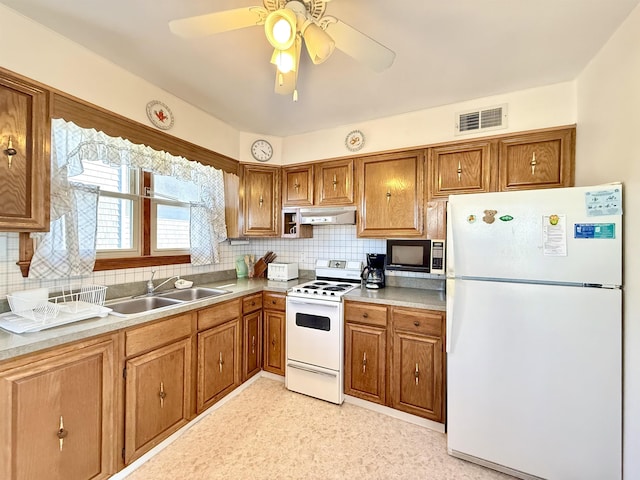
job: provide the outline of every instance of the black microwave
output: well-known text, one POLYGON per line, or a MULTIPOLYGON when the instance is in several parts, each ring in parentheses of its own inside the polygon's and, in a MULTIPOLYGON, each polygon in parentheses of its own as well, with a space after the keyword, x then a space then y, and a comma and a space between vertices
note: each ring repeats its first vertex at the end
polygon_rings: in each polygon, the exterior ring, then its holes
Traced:
POLYGON ((386 264, 386 269, 390 270, 411 271, 435 274, 445 274, 445 240, 424 240, 420 239, 414 240, 387 239, 386 264))

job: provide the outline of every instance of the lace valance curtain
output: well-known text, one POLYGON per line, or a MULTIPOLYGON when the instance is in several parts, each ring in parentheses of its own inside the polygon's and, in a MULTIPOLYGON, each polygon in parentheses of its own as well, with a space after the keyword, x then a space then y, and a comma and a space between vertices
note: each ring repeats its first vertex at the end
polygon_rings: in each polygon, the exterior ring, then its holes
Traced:
POLYGON ((193 182, 200 191, 200 203, 191 203, 191 260, 193 265, 206 265, 219 262, 218 243, 226 239, 226 229, 224 213, 224 184, 222 171, 199 163, 142 145, 134 144, 125 139, 112 137, 92 129, 85 129, 61 119, 53 119, 52 125, 51 216, 51 232, 37 235, 41 238, 31 263, 29 278, 57 278, 91 274, 95 260, 95 233, 97 226, 97 209, 98 189, 93 189, 94 199, 90 200, 87 186, 68 181, 74 176, 83 172, 82 161, 98 161, 111 166, 126 166, 143 169, 159 175, 172 176, 181 180, 193 182))

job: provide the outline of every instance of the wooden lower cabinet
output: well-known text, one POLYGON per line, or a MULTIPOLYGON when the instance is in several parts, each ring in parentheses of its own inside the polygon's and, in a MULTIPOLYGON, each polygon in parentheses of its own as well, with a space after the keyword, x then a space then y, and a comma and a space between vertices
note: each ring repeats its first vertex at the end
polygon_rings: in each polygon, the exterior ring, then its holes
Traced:
POLYGON ((126 373, 125 463, 129 463, 152 448, 189 421, 191 378, 191 339, 187 338, 131 359, 126 362, 126 373))
POLYGON ((200 413, 236 388, 241 383, 240 368, 241 337, 239 319, 235 319, 205 331, 198 333, 198 351, 197 412, 200 413))
POLYGON ((426 310, 392 307, 391 312, 393 352, 391 356, 390 381, 391 407, 439 422, 444 422, 444 400, 445 394, 444 371, 444 314, 426 310))
POLYGON ((348 300, 345 304, 345 394, 381 404, 438 422, 444 423, 445 373, 444 339, 445 335, 444 313, 432 310, 389 306, 348 300))
POLYGON ((351 323, 345 323, 345 345, 346 349, 345 362, 345 394, 353 395, 377 403, 384 405, 386 400, 385 386, 386 370, 386 329, 351 323))
POLYGON ((245 381, 261 371, 262 359, 262 309, 243 316, 243 376, 242 380, 245 381))
POLYGON ((268 372, 283 376, 285 375, 285 371, 286 351, 285 347, 286 331, 286 294, 282 293, 270 292, 263 292, 263 316, 264 320, 263 333, 263 369, 268 372))
POLYGON ((115 388, 116 376, 114 338, 108 337, 90 344, 86 342, 31 356, 26 360, 12 361, 0 367, 0 434, 4 440, 0 452, 0 478, 10 480, 80 480, 109 478, 115 471, 115 388))

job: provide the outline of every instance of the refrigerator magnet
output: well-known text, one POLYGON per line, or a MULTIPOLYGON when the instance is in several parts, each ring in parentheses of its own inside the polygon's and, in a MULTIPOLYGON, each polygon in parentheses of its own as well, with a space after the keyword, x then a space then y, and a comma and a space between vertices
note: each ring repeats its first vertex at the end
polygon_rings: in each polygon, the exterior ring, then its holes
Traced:
POLYGON ((544 215, 543 218, 542 228, 543 240, 543 256, 567 256, 567 242, 566 219, 566 215, 560 215, 555 214, 551 215, 544 215))
POLYGON ((484 215, 482 219, 485 223, 489 224, 493 224, 495 221, 495 216, 498 212, 495 210, 484 210, 484 215))
POLYGON ((475 223, 476 219, 476 215, 470 214, 467 218, 467 222, 471 224, 471 223, 475 223))
POLYGON ((513 217, 509 215, 504 215, 498 218, 503 222, 507 222, 513 220, 513 217))

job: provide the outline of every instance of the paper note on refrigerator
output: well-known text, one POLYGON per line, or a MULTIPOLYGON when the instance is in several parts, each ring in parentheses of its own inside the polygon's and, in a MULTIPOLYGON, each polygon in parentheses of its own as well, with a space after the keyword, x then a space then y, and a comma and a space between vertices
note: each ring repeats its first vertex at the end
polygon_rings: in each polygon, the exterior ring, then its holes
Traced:
POLYGON ((546 256, 567 256, 567 242, 566 219, 566 215, 560 215, 555 214, 551 215, 543 215, 543 254, 546 256))
POLYGON ((613 188, 608 190, 590 191, 585 193, 585 201, 586 213, 588 217, 611 215, 622 215, 622 192, 621 188, 613 188))

